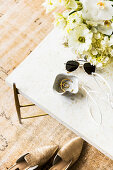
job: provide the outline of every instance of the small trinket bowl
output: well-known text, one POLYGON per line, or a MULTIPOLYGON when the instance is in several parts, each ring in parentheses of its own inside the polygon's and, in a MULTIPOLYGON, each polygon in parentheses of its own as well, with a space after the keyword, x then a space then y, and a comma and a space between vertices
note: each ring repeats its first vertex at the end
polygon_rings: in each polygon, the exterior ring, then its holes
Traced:
POLYGON ((53 90, 60 94, 67 94, 65 93, 77 94, 79 90, 79 89, 78 85, 79 87, 78 78, 75 76, 64 74, 58 74, 55 79, 53 87, 53 90))

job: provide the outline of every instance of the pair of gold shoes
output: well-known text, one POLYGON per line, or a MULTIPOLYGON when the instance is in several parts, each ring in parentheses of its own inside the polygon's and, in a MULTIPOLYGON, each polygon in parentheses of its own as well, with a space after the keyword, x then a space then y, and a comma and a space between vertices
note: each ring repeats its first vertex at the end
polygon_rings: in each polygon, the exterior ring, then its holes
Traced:
MULTIPOLYGON (((9 170, 34 170, 38 168, 36 167, 41 167, 43 165, 57 152, 58 148, 58 146, 56 145, 51 145, 49 146, 44 146, 32 152, 26 154, 19 158, 13 166, 8 169, 9 170)), ((79 137, 77 137, 72 139, 61 148, 58 152, 53 161, 53 166, 49 169, 52 170, 67 170, 76 162, 79 157, 82 150, 83 144, 83 140, 79 137)))

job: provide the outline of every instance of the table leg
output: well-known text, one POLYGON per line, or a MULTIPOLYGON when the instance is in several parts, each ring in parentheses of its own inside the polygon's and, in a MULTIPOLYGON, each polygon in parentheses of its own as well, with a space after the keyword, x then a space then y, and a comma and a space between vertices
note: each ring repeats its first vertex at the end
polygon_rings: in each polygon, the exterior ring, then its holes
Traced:
POLYGON ((16 85, 14 82, 13 85, 14 97, 16 109, 19 121, 20 124, 22 124, 22 121, 20 120, 25 119, 33 118, 38 117, 45 116, 49 115, 46 113, 33 116, 23 117, 21 117, 21 112, 20 108, 23 107, 35 106, 35 104, 24 105, 20 105, 18 94, 19 94, 17 87, 16 89, 16 85))
POLYGON ((18 95, 18 91, 14 82, 13 85, 14 96, 16 109, 19 121, 20 124, 22 124, 21 120, 21 116, 20 105, 18 95))

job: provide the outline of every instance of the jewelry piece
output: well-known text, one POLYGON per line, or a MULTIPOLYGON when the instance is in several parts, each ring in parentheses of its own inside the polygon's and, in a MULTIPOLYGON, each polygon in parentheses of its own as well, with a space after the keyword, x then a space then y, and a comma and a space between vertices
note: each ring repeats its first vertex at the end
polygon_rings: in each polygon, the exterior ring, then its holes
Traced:
POLYGON ((64 74, 60 74, 56 76, 53 87, 53 90, 60 94, 70 93, 71 94, 77 94, 79 89, 78 78, 75 76, 64 74))
POLYGON ((70 82, 68 81, 73 82, 71 79, 63 79, 60 84, 60 86, 63 92, 67 92, 65 91, 71 86, 66 82, 70 82))

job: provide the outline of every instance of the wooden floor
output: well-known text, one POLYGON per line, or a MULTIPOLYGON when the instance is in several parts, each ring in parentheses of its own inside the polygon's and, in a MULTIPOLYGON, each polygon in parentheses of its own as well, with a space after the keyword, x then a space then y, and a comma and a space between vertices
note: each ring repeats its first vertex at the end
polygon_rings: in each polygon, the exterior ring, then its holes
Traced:
MULTIPOLYGON (((65 142, 76 136, 75 134, 66 128, 58 122, 49 116, 32 119, 27 120, 23 120, 23 125, 20 125, 18 122, 16 113, 14 105, 13 95, 12 91, 5 83, 5 79, 9 73, 22 62, 41 41, 50 32, 53 27, 52 23, 53 19, 52 14, 46 14, 44 9, 41 5, 44 0, 0 0, 0 170, 5 170, 14 163, 19 156, 24 153, 28 152, 34 148, 53 143, 57 144, 61 147, 65 142)), ((92 146, 84 142, 83 150, 79 160, 75 164, 70 170, 113 170, 113 161, 108 158, 98 151, 92 146)), ((36 107, 30 107, 28 108, 22 109, 22 114, 25 116, 43 113, 43 111, 36 107)), ((21 102, 25 104, 30 102, 20 96, 21 102)), ((43 169, 47 170, 51 164, 49 162, 43 169)))

